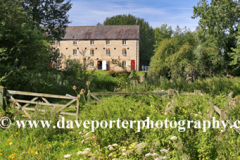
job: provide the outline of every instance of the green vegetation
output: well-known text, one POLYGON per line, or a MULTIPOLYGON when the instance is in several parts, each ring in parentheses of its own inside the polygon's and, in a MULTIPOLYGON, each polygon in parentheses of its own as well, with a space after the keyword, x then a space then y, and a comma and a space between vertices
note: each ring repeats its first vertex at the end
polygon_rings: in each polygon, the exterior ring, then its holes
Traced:
MULTIPOLYGON (((153 30, 143 19, 128 15, 119 15, 107 18, 102 25, 140 25, 141 46, 140 50, 141 64, 150 65, 148 76, 144 82, 133 85, 132 80, 139 81, 139 75, 144 75, 143 71, 134 72, 94 71, 87 71, 88 60, 83 65, 77 60, 66 60, 66 68, 59 70, 49 67, 50 60, 55 61, 59 55, 49 47, 55 39, 59 40, 64 34, 66 26, 69 22, 67 14, 71 7, 70 1, 61 0, 41 1, 25 0, 21 1, 15 0, 0 0, 0 84, 8 89, 62 95, 68 94, 76 96, 73 86, 77 86, 77 92, 85 90, 83 97, 87 95, 87 90, 94 92, 151 92, 155 91, 165 92, 169 89, 175 89, 180 93, 201 90, 204 94, 188 96, 178 94, 171 96, 165 96, 150 94, 142 96, 138 95, 124 96, 99 96, 102 102, 96 102, 92 97, 90 105, 86 102, 86 98, 80 97, 79 120, 107 120, 140 120, 144 121, 149 117, 152 121, 163 120, 197 120, 201 122, 208 120, 211 112, 218 121, 220 117, 210 105, 209 101, 213 101, 217 107, 227 111, 227 120, 240 120, 240 77, 234 77, 229 74, 240 75, 239 58, 239 33, 237 29, 239 18, 239 2, 230 0, 218 1, 213 0, 210 4, 206 0, 201 0, 194 9, 193 18, 200 17, 199 27, 193 32, 186 28, 182 29, 178 27, 174 30, 165 24, 153 30), (90 81, 90 86, 86 86, 86 81, 90 81)), ((16 120, 29 120, 21 116, 22 112, 13 107, 16 103, 7 101, 7 109, 4 113, 0 105, 0 117, 9 116, 13 122, 11 127, 0 132, 0 159, 45 159, 54 160, 67 158, 72 159, 156 159, 180 159, 184 160, 191 159, 240 159, 240 137, 238 132, 230 128, 229 123, 223 133, 220 129, 209 128, 205 131, 201 128, 191 125, 190 129, 164 127, 152 129, 143 127, 139 133, 136 125, 131 128, 118 128, 115 123, 112 128, 96 128, 94 133, 82 126, 78 128, 74 125, 75 129, 67 128, 32 128, 28 127, 22 128, 17 127, 16 120)), ((51 125, 56 125, 58 120, 63 120, 59 115, 49 110, 43 114, 37 111, 33 113, 33 120, 51 120, 51 125)), ((61 100, 47 99, 51 102, 62 104, 67 104, 68 100, 61 100)), ((63 109, 64 112, 76 113, 73 103, 71 108, 63 109)), ((31 99, 27 96, 15 96, 19 99, 31 99)), ((65 116, 67 125, 67 120, 75 120, 75 117, 65 116)), ((49 106, 36 106, 42 109, 49 106)), ((186 128, 187 124, 181 126, 186 128)))
MULTIPOLYGON (((32 129, 29 126, 24 129, 19 129, 15 122, 14 125, 0 133, 0 139, 2 143, 0 147, 0 158, 5 159, 10 157, 17 159, 64 159, 64 156, 70 154, 70 159, 111 159, 115 158, 138 159, 154 159, 158 157, 170 157, 168 159, 182 159, 186 158, 195 159, 232 159, 239 156, 239 143, 240 141, 239 134, 228 126, 224 132, 219 129, 210 128, 205 131, 201 128, 194 128, 193 124, 190 129, 183 130, 188 127, 186 123, 182 128, 178 128, 173 129, 164 127, 155 129, 144 127, 138 133, 137 125, 133 125, 132 129, 117 128, 117 124, 114 124, 112 128, 107 127, 106 129, 96 128, 95 132, 91 132, 91 128, 87 129, 82 126, 79 129, 75 124, 73 129, 64 129, 42 128, 40 127, 32 129), (175 136, 178 139, 174 140, 175 136)), ((167 117, 168 120, 198 120, 200 121, 208 119, 208 114, 211 109, 209 102, 211 100, 221 109, 227 109, 232 108, 229 111, 228 118, 234 120, 239 120, 239 106, 240 108, 239 96, 233 100, 227 96, 222 88, 221 84, 214 83, 213 87, 222 92, 212 96, 208 94, 189 96, 183 96, 179 95, 162 97, 159 95, 148 95, 146 96, 134 95, 126 97, 120 96, 109 96, 101 98, 101 103, 90 105, 81 103, 80 110, 79 119, 83 121, 86 120, 119 120, 146 120, 148 117, 155 122, 158 120, 164 121, 167 117)), ((33 120, 52 120, 52 124, 56 124, 61 118, 47 111, 43 116, 37 111, 33 120)), ((133 91, 145 92, 154 90, 160 90, 160 88, 156 88, 152 85, 148 86, 139 83, 133 91)), ((235 80, 229 80, 239 91, 240 87, 235 80)), ((15 116, 15 120, 24 119, 19 114, 15 116)), ((74 120, 74 117, 65 116, 66 120, 74 120)), ((213 115, 219 121, 219 116, 215 111, 213 115)), ((132 89, 126 87, 121 90, 132 91, 132 89)), ((208 87, 203 80, 202 87, 208 87)), ((215 81, 223 81, 216 78, 215 81)), ((167 86, 163 82, 161 85, 167 86)), ((190 86, 195 84, 189 83, 190 86)))

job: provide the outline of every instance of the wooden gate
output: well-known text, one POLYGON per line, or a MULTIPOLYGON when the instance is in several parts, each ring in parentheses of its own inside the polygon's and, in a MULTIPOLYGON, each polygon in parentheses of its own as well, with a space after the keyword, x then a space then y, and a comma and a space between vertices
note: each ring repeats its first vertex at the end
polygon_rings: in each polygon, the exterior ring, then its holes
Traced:
POLYGON ((69 95, 67 96, 59 95, 47 94, 41 93, 27 92, 10 90, 6 90, 6 96, 10 97, 14 104, 14 107, 20 109, 18 110, 22 110, 28 118, 32 118, 32 114, 31 116, 27 111, 36 111, 45 112, 48 110, 40 109, 36 109, 36 107, 37 105, 44 106, 49 106, 51 110, 52 111, 59 114, 64 115, 75 116, 78 121, 79 107, 79 99, 80 98, 69 95), (71 100, 66 104, 64 105, 62 104, 53 104, 49 102, 46 98, 69 99, 67 100, 71 100), (35 97, 30 100, 31 101, 27 100, 16 99, 12 96, 14 95, 18 95, 31 96, 35 97), (75 108, 76 110, 76 113, 61 112, 64 109, 68 107, 71 108, 75 108), (32 104, 36 105, 34 108, 29 108, 26 106, 30 106, 28 105, 32 104), (74 106, 70 106, 71 104, 75 102, 76 100, 77 102, 76 108, 74 106), (42 102, 35 101, 40 98, 44 101, 42 102), (61 107, 57 109, 56 107, 61 107), (20 105, 23 104, 25 105, 20 105))

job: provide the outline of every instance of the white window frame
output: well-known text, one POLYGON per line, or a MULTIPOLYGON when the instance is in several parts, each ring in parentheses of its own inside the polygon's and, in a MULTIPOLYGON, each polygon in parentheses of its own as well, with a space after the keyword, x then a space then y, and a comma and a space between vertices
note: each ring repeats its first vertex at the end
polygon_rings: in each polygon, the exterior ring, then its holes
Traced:
POLYGON ((59 69, 61 65, 61 60, 59 58, 56 62, 56 68, 59 69))
POLYGON ((111 45, 111 44, 110 40, 106 40, 106 45, 111 45), (109 43, 108 44, 108 42, 109 42, 109 43))
POLYGON ((90 56, 94 56, 94 49, 90 49, 90 56))
POLYGON ((126 42, 126 40, 123 40, 122 43, 122 45, 127 45, 126 42))
POLYGON ((122 67, 125 68, 126 68, 126 61, 122 61, 122 67), (124 62, 125 62, 125 63, 124 64, 124 62))
POLYGON ((56 46, 60 46, 60 41, 56 41, 56 46))
POLYGON ((59 57, 62 57, 62 55, 59 48, 55 51, 58 53, 59 57))
POLYGON ((77 41, 73 41, 73 45, 77 45, 79 43, 77 41))
POLYGON ((90 67, 93 68, 94 66, 94 61, 90 61, 90 67))
POLYGON ((90 40, 90 45, 94 45, 94 40, 90 40))
POLYGON ((77 49, 73 49, 73 54, 74 56, 77 55, 77 49), (74 51, 76 51, 76 54, 74 54, 74 51))
POLYGON ((122 50, 122 55, 126 57, 127 55, 127 50, 128 49, 124 48, 122 50), (125 52, 124 53, 124 51, 125 51, 125 52))
POLYGON ((110 56, 110 49, 106 49, 106 56, 110 56))

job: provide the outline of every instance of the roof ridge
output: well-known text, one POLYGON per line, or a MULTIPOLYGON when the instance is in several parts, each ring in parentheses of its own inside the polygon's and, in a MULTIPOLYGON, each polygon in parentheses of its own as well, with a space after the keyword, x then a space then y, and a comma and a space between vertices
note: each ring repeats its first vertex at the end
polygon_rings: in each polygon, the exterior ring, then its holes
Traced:
POLYGON ((85 39, 83 40, 90 39, 139 39, 140 37, 139 32, 140 34, 140 25, 107 25, 103 26, 68 26, 66 29, 66 33, 64 38, 62 39, 85 39))

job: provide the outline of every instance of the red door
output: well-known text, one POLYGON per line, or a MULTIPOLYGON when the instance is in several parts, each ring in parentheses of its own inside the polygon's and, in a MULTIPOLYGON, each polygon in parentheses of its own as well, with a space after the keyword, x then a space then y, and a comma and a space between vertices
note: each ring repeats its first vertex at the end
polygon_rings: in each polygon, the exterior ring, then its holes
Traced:
POLYGON ((131 60, 131 70, 135 70, 135 60, 131 60))

